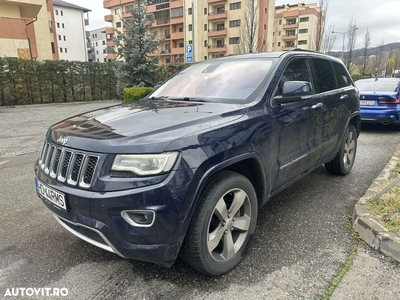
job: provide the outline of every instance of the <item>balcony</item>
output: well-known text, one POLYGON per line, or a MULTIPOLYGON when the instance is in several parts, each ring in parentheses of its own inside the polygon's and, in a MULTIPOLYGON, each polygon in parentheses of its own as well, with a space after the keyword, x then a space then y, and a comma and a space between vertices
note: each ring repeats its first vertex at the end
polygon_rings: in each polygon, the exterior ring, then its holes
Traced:
POLYGON ((170 7, 171 9, 181 7, 183 7, 183 0, 171 0, 170 3, 170 7))
POLYGON ((107 28, 105 31, 105 33, 109 35, 113 35, 115 31, 115 29, 113 28, 107 28))
POLYGON ((167 50, 163 50, 160 52, 160 56, 171 55, 171 50, 169 49, 165 49, 167 50))
POLYGON ((212 4, 219 3, 219 2, 224 3, 228 1, 226 0, 208 0, 207 2, 208 4, 212 4))
POLYGON ((116 54, 112 53, 109 53, 107 56, 108 59, 111 60, 116 60, 116 54))
POLYGON ((213 44, 211 45, 210 45, 208 49, 208 53, 215 53, 226 52, 227 50, 226 45, 217 44, 213 44))
POLYGON ((165 26, 170 24, 170 19, 157 19, 152 25, 152 27, 158 27, 165 26))
POLYGON ((294 35, 286 35, 282 36, 282 40, 286 41, 295 40, 297 39, 297 35, 296 34, 294 35))
POLYGON ((185 48, 183 47, 181 48, 172 48, 171 54, 174 55, 183 55, 185 52, 185 48))
POLYGON ((171 40, 183 40, 184 38, 184 32, 174 32, 176 33, 171 33, 171 40))
POLYGON ((210 21, 223 19, 227 19, 227 14, 228 14, 226 10, 222 10, 224 11, 212 12, 210 12, 208 16, 208 20, 210 21))
POLYGON ((214 29, 210 29, 208 33, 208 37, 212 37, 225 36, 227 35, 227 30, 224 26, 224 28, 214 29))
POLYGON ((131 4, 132 2, 132 0, 103 0, 103 7, 107 9, 108 9, 116 7, 120 7, 124 4, 131 4))
POLYGON ((43 4, 43 1, 39 0, 11 0, 3 1, 5 0, 0 0, 0 4, 1 4, 5 3, 6 5, 10 4, 19 7, 19 11, 21 19, 22 18, 36 18, 43 4))
POLYGON ((108 22, 112 22, 113 20, 113 15, 111 14, 107 15, 105 15, 104 18, 105 21, 108 22))
POLYGON ((176 17, 172 18, 172 16, 170 22, 172 24, 183 24, 184 22, 184 21, 183 17, 176 17))
POLYGON ((160 11, 165 10, 170 8, 170 5, 169 0, 154 0, 152 1, 148 1, 147 12, 149 13, 153 13, 157 11, 160 11))
POLYGON ((293 29, 297 28, 298 27, 298 23, 286 23, 288 24, 284 24, 283 27, 284 30, 293 29))
POLYGON ((111 40, 107 41, 107 47, 115 47, 115 42, 111 40))

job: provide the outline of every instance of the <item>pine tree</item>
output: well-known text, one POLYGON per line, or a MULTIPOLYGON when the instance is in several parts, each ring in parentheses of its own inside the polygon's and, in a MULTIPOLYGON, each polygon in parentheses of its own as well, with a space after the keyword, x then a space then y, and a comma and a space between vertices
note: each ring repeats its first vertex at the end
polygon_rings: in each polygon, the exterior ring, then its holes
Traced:
POLYGON ((116 66, 117 90, 118 95, 123 95, 123 89, 127 87, 148 86, 150 87, 154 85, 157 77, 157 59, 152 60, 147 56, 157 50, 162 41, 157 41, 157 31, 151 32, 149 31, 154 21, 154 16, 147 13, 147 6, 145 1, 141 0, 137 0, 128 12, 132 16, 124 19, 121 16, 121 21, 123 25, 123 31, 116 30, 117 35, 114 41, 117 48, 109 50, 117 55, 116 66))

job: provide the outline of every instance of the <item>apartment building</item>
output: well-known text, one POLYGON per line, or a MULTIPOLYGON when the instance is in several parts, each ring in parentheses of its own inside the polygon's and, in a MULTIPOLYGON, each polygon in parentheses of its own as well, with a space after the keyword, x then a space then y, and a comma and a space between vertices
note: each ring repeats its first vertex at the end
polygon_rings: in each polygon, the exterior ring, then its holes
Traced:
POLYGON ((316 3, 307 4, 302 3, 291 5, 275 6, 274 27, 272 45, 273 51, 287 51, 295 48, 299 48, 309 50, 316 50, 316 42, 319 23, 320 18, 324 18, 320 8, 316 3))
POLYGON ((87 31, 87 39, 89 43, 90 49, 89 55, 90 55, 88 60, 91 62, 107 62, 108 60, 107 55, 108 57, 107 50, 107 38, 106 31, 109 27, 102 27, 104 28, 100 28, 89 31, 87 31))
POLYGON ((55 37, 53 9, 53 5, 52 1, 40 0, 0 0, 0 57, 11 57, 27 59, 50 60, 58 60, 57 41, 55 37))
POLYGON ((88 56, 85 26, 89 25, 89 22, 87 14, 90 10, 86 8, 79 6, 60 0, 53 0, 54 6, 54 23, 57 37, 58 47, 55 51, 58 51, 60 60, 88 61, 88 56))
MULTIPOLYGON (((252 20, 256 22, 255 40, 257 52, 272 51, 272 38, 274 15, 274 0, 262 0, 259 5, 251 6, 247 3, 256 3, 258 1, 238 0, 148 0, 148 13, 153 13, 155 20, 150 31, 157 31, 159 38, 165 39, 159 49, 149 57, 158 57, 160 65, 175 62, 186 62, 201 61, 217 57, 237 54, 241 53, 240 45, 246 38, 246 32, 241 28, 245 28, 244 24, 249 21, 249 10, 255 10, 255 16, 252 20), (189 54, 188 45, 192 45, 189 54)), ((110 9, 110 14, 105 16, 105 21, 110 22, 112 27, 106 30, 108 39, 107 43, 110 47, 115 46, 112 40, 114 33, 114 27, 121 31, 123 24, 120 19, 129 17, 127 12, 136 0, 103 0, 104 8, 110 9)), ((115 54, 109 54, 108 59, 115 59, 115 54)))

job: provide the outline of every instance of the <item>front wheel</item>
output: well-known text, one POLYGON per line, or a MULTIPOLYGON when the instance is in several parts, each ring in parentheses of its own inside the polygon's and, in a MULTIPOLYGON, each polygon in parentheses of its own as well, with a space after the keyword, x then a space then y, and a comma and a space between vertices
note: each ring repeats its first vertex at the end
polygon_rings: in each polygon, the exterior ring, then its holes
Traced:
POLYGON ((351 170, 355 160, 357 145, 357 133, 355 128, 353 125, 349 125, 345 133, 345 138, 341 147, 335 158, 331 162, 325 163, 325 167, 327 170, 329 172, 336 175, 347 175, 351 170))
POLYGON ((251 182, 245 177, 237 173, 228 171, 224 171, 212 179, 203 192, 184 241, 180 257, 189 265, 200 272, 209 275, 221 275, 227 273, 239 264, 254 232, 256 225, 258 208, 256 194, 251 182))

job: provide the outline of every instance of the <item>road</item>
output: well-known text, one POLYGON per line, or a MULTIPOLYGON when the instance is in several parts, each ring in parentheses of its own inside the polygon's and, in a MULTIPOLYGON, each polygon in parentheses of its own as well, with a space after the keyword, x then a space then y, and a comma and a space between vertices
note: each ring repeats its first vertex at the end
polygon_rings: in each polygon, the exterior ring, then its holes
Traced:
MULTIPOLYGON (((94 108, 114 104, 109 102, 73 105, 53 105, 0 109, 0 297, 12 288, 68 288, 68 296, 63 299, 321 299, 338 273, 342 270, 354 245, 354 238, 348 228, 348 222, 355 203, 364 193, 383 168, 400 141, 400 132, 376 126, 365 127, 359 139, 357 158, 352 172, 346 177, 332 176, 322 167, 275 197, 260 210, 256 232, 245 259, 235 270, 221 277, 208 277, 197 273, 178 260, 170 269, 147 263, 126 260, 79 240, 64 230, 56 221, 35 194, 33 165, 39 154, 47 127, 56 121, 68 116, 94 108)), ((368 286, 379 294, 385 293, 385 299, 400 299, 397 279, 400 275, 397 265, 365 245, 361 245, 354 263, 362 274, 365 261, 373 262, 371 273, 379 274, 379 270, 390 275, 383 291, 367 282, 359 293, 368 293, 368 286)), ((342 299, 339 293, 335 299, 342 299)))

